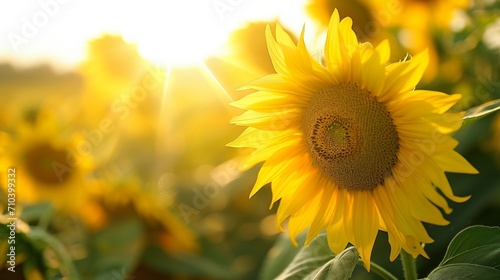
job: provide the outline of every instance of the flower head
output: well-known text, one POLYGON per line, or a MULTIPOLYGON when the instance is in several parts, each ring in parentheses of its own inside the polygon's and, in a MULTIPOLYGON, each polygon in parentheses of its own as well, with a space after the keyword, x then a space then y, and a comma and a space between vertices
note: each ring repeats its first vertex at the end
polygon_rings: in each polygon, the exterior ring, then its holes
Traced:
POLYGON ((79 133, 66 129, 57 118, 55 114, 49 113, 47 109, 40 112, 34 121, 19 121, 9 134, 5 133, 0 136, 0 153, 1 165, 4 169, 11 168, 16 170, 17 180, 23 186, 16 189, 17 197, 21 204, 26 203, 51 202, 59 210, 77 211, 87 197, 88 191, 95 183, 90 177, 95 165, 95 159, 85 151, 85 138, 79 133))
POLYGON ((459 99, 461 95, 449 95, 439 92, 414 89, 422 76, 428 61, 428 54, 424 52, 400 62, 389 64, 390 49, 387 40, 374 47, 369 43, 360 44, 351 28, 352 20, 346 17, 340 22, 337 10, 331 16, 322 62, 315 61, 306 49, 302 33, 296 45, 278 24, 275 39, 268 27, 266 31, 268 47, 276 73, 249 83, 247 87, 257 91, 235 102, 234 106, 248 110, 232 120, 237 125, 249 126, 241 136, 228 145, 235 147, 250 147, 256 149, 246 161, 246 167, 264 161, 251 195, 270 182, 273 194, 272 203, 280 200, 277 216, 278 228, 287 219, 291 238, 294 243, 297 235, 308 228, 306 244, 325 229, 331 250, 338 254, 350 243, 357 247, 366 268, 370 269, 370 256, 378 230, 387 231, 391 246, 391 260, 395 259, 402 248, 415 257, 419 255, 427 256, 421 244, 433 242, 421 222, 443 225, 447 224, 439 208, 448 213, 452 212, 441 192, 452 201, 462 202, 468 199, 454 196, 444 172, 474 173, 478 172, 454 150, 458 142, 448 135, 461 126, 461 113, 446 113, 459 99))
POLYGON ((199 244, 195 235, 168 207, 172 201, 159 196, 143 187, 139 178, 133 176, 122 182, 118 181, 113 183, 103 181, 99 182, 99 188, 94 188, 86 205, 82 208, 81 215, 84 221, 92 230, 96 231, 100 230, 106 225, 121 219, 128 219, 134 216, 143 222, 147 229, 148 238, 159 245, 168 252, 180 252, 178 251, 192 252, 198 250, 199 244))

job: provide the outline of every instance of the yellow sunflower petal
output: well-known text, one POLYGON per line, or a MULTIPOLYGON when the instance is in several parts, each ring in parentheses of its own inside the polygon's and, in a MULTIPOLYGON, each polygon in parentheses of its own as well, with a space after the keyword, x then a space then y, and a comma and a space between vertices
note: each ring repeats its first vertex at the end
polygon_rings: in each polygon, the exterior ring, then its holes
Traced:
POLYGON ((279 109, 277 108, 296 107, 304 105, 305 101, 304 99, 293 95, 280 93, 268 92, 259 91, 255 93, 248 95, 238 100, 231 103, 231 105, 238 108, 250 110, 267 113, 270 112, 275 112, 279 109))
POLYGON ((395 94, 413 90, 421 78, 427 66, 429 60, 427 51, 422 51, 422 52, 412 57, 410 60, 402 62, 396 63, 391 64, 386 67, 386 78, 387 82, 384 88, 384 92, 389 92, 395 94))
POLYGON ((473 174, 477 174, 478 172, 468 161, 464 159, 461 155, 454 151, 447 152, 449 153, 436 155, 433 157, 436 163, 444 170, 449 172, 462 173, 473 174))
POLYGON ((331 17, 329 24, 328 31, 325 44, 325 56, 326 64, 329 70, 334 71, 337 67, 343 63, 342 56, 339 43, 339 36, 338 32, 339 26, 339 12, 335 9, 331 17))
POLYGON ((364 64, 364 66, 361 71, 362 87, 367 88, 370 92, 376 96, 380 95, 383 89, 385 81, 384 68, 381 64, 381 58, 378 52, 376 50, 364 64))
POLYGON ((296 239, 297 236, 309 226, 311 220, 316 214, 319 208, 321 200, 321 194, 316 194, 310 201, 307 205, 303 205, 300 209, 294 212, 290 217, 289 222, 290 236, 292 243, 296 246, 298 246, 296 239))
POLYGON ((327 230, 328 244, 331 249, 334 253, 339 254, 346 246, 348 242, 348 237, 345 230, 344 219, 344 212, 346 201, 346 197, 347 193, 345 190, 339 189, 336 195, 336 205, 335 210, 332 216, 327 230))
MULTIPOLYGON (((288 191, 281 199, 279 208, 278 213, 281 218, 280 222, 284 221, 284 219, 304 206, 309 204, 322 190, 321 185, 312 185, 308 187, 304 184, 298 184, 294 190, 290 186, 288 191), (295 194, 300 194, 300 197, 299 197, 295 194)), ((315 179, 309 176, 304 178, 305 180, 302 182, 307 182, 315 179)))
POLYGON ((445 196, 455 202, 461 203, 466 201, 471 197, 469 196, 461 197, 455 196, 446 176, 443 171, 437 171, 441 169, 434 161, 430 160, 425 167, 422 168, 422 171, 426 173, 432 181, 433 185, 442 191, 445 196))
POLYGON ((442 114, 447 111, 461 99, 461 94, 452 94, 450 95, 439 92, 434 91, 422 90, 415 90, 411 92, 412 94, 412 99, 419 100, 424 100, 434 107, 438 114, 442 114))
POLYGON ((337 192, 336 188, 324 188, 322 191, 322 197, 318 211, 318 213, 324 213, 324 215, 315 215, 312 220, 306 239, 305 244, 307 244, 324 229, 327 228, 330 222, 333 218, 334 213, 336 212, 337 202, 337 192))
POLYGON ((263 148, 257 148, 248 158, 244 159, 241 163, 242 168, 245 169, 249 168, 260 162, 264 161, 273 155, 278 151, 286 147, 296 146, 297 142, 301 139, 293 135, 286 140, 279 142, 280 141, 275 141, 271 144, 263 148))
POLYGON ((267 45, 270 55, 273 66, 277 73, 287 75, 289 72, 286 67, 285 60, 283 52, 279 46, 279 45, 275 40, 271 32, 271 31, 269 24, 266 28, 266 39, 267 45))
POLYGON ((239 116, 234 117, 231 121, 232 124, 236 124, 242 126, 248 126, 263 130, 271 130, 269 131, 283 130, 287 129, 291 127, 300 125, 300 112, 296 109, 290 109, 290 110, 275 112, 277 113, 262 113, 248 110, 239 116))
POLYGON ((413 217, 421 221, 438 225, 447 225, 450 223, 444 219, 441 213, 424 195, 420 190, 422 185, 428 185, 428 182, 419 182, 416 180, 406 180, 407 188, 407 192, 404 193, 407 200, 413 200, 413 207, 410 209, 413 217))
POLYGON ((390 57, 390 49, 389 40, 385 39, 383 41, 379 43, 375 49, 376 52, 379 53, 380 57, 380 61, 381 65, 385 66, 389 61, 390 57))
POLYGON ((272 181, 272 179, 277 174, 281 173, 289 167, 294 168, 298 158, 299 160, 301 156, 298 154, 297 149, 293 149, 295 146, 288 146, 283 149, 269 157, 269 158, 264 164, 261 168, 261 171, 258 176, 254 188, 251 193, 250 197, 254 195, 262 186, 272 181), (284 161, 282 159, 284 155, 288 155, 288 160, 284 161))
POLYGON ((352 237, 352 242, 356 247, 363 262, 365 267, 369 272, 370 268, 370 257, 378 230, 379 223, 377 210, 374 206, 371 193, 364 191, 366 192, 361 192, 354 195, 348 194, 348 199, 345 212, 347 212, 344 222, 346 229, 346 235, 352 237))

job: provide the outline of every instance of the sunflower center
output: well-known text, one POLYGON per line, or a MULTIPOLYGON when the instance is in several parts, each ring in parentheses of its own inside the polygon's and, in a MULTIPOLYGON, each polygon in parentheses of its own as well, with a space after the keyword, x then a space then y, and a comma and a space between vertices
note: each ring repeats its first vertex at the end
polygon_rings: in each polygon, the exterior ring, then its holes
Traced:
POLYGON ((42 183, 53 185, 61 184, 60 179, 56 173, 53 166, 54 163, 65 163, 67 154, 64 150, 59 150, 54 148, 50 145, 46 143, 40 143, 27 150, 26 155, 26 171, 36 180, 42 183))
POLYGON ((360 88, 354 84, 341 84, 322 89, 313 95, 305 111, 302 126, 307 145, 314 164, 326 176, 339 186, 349 190, 372 190, 383 183, 385 179, 392 174, 392 168, 397 161, 398 141, 398 135, 390 114, 382 103, 378 102, 376 98, 368 91, 360 88))

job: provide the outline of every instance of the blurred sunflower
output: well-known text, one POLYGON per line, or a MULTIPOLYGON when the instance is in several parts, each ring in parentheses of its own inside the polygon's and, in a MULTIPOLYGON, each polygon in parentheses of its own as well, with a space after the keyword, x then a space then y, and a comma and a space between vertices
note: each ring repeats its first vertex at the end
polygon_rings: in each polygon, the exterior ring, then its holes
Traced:
POLYGON ((33 203, 45 201, 50 202, 59 209, 72 211, 78 209, 85 199, 88 187, 92 184, 88 176, 92 170, 94 163, 91 157, 82 148, 87 141, 78 134, 65 131, 62 125, 55 116, 46 112, 40 112, 34 121, 22 121, 13 128, 11 134, 3 133, 0 156, 3 168, 13 167, 17 169, 18 182, 22 182, 22 186, 16 190, 18 200, 23 203, 33 203))
POLYGON ((369 271, 371 253, 378 229, 387 231, 391 248, 391 260, 395 259, 402 249, 414 256, 427 256, 421 244, 433 242, 421 222, 443 225, 447 224, 439 208, 448 213, 452 212, 439 190, 452 201, 465 202, 469 197, 462 198, 454 195, 444 172, 477 173, 476 169, 454 150, 458 142, 447 135, 461 127, 461 113, 444 113, 458 101, 461 95, 449 95, 435 91, 414 90, 422 75, 428 62, 428 54, 424 52, 398 63, 388 64, 390 49, 386 40, 374 48, 369 42, 360 44, 351 28, 352 20, 348 17, 339 22, 339 13, 335 10, 331 18, 326 39, 324 66, 313 60, 306 49, 302 33, 297 46, 278 24, 276 30, 276 41, 268 26, 266 33, 269 50, 276 73, 249 83, 247 87, 258 91, 235 102, 234 106, 248 110, 232 120, 235 125, 249 126, 241 136, 228 145, 235 147, 250 147, 256 149, 246 162, 246 168, 264 160, 251 195, 270 182, 273 194, 272 203, 280 200, 277 216, 277 226, 282 230, 281 224, 287 219, 291 238, 294 243, 297 235, 309 227, 306 244, 326 228, 330 249, 339 254, 349 242, 356 246, 365 265, 369 271))
POLYGON ((198 247, 195 234, 185 225, 166 207, 170 201, 163 201, 161 197, 140 187, 140 182, 136 179, 131 179, 117 185, 114 185, 102 182, 100 189, 95 189, 92 195, 92 199, 88 200, 84 211, 80 211, 83 219, 89 227, 94 230, 99 230, 114 220, 127 217, 138 217, 144 222, 148 229, 147 232, 151 239, 158 243, 163 249, 169 252, 184 251, 196 251, 198 247))
POLYGON ((113 93, 119 93, 121 88, 127 90, 126 85, 135 82, 142 75, 143 71, 144 61, 138 53, 136 45, 124 41, 122 37, 118 35, 105 35, 89 42, 88 47, 88 56, 84 63, 80 66, 80 71, 86 76, 93 77, 87 81, 89 87, 96 90, 100 90, 107 95, 113 95, 113 93))
POLYGON ((416 27, 417 16, 422 16, 424 21, 425 22, 420 21, 420 25, 426 25, 429 27, 449 28, 452 20, 458 10, 467 8, 470 4, 471 0, 432 0, 428 1, 414 0, 407 0, 397 1, 400 3, 383 3, 379 1, 371 0, 363 0, 368 3, 373 7, 377 7, 380 10, 384 9, 390 12, 393 12, 395 17, 394 22, 401 25, 408 24, 408 26, 416 27))
POLYGON ((344 11, 351 17, 354 23, 359 21, 361 23, 367 24, 371 17, 369 10, 364 5, 362 1, 357 0, 346 2, 347 1, 324 0, 309 0, 306 4, 305 9, 306 13, 310 15, 314 21, 318 23, 323 26, 328 26, 332 11, 333 12, 336 8, 339 12, 340 16, 343 16, 342 13, 344 11))
POLYGON ((139 53, 136 45, 124 41, 122 37, 118 35, 105 35, 89 42, 86 60, 80 65, 78 72, 84 79, 82 101, 82 108, 86 120, 91 122, 93 126, 111 111, 114 105, 115 110, 120 110, 120 105, 129 103, 128 96, 143 76, 146 70, 146 63, 139 53))
POLYGON ((374 37, 364 38, 366 28, 374 19, 369 8, 363 0, 344 1, 334 0, 310 0, 306 2, 305 11, 318 26, 323 27, 327 27, 332 13, 336 8, 338 11, 340 16, 343 17, 349 16, 353 21, 353 28, 354 30, 358 29, 357 35, 360 40, 368 40, 373 41, 374 37))
POLYGON ((458 11, 467 8, 470 3, 470 0, 434 0, 428 1, 414 0, 392 1, 365 0, 366 5, 372 10, 374 15, 380 15, 380 20, 381 26, 389 29, 394 28, 398 28, 398 38, 404 48, 415 54, 428 48, 430 58, 429 65, 424 73, 423 79, 427 80, 431 80, 438 74, 440 65, 440 55, 435 42, 436 37, 449 33, 452 29, 452 22, 458 11))

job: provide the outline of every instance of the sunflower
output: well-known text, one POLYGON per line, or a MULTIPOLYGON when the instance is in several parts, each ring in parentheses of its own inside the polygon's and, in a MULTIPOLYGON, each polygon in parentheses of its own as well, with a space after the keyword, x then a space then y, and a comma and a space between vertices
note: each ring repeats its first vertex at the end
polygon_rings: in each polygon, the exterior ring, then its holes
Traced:
POLYGON ((166 201, 160 196, 141 187, 139 180, 134 177, 126 181, 114 183, 99 182, 99 188, 94 188, 90 198, 87 202, 84 208, 82 208, 81 215, 84 221, 92 230, 96 231, 102 228, 111 221, 123 218, 136 217, 142 220, 147 228, 147 232, 150 238, 156 242, 167 251, 171 252, 186 251, 196 251, 199 247, 194 233, 166 207, 172 201, 166 201))
POLYGON ((17 176, 16 198, 22 203, 51 202, 57 209, 73 211, 80 207, 86 196, 86 190, 92 183, 88 176, 92 170, 94 164, 92 159, 85 149, 91 144, 77 133, 72 133, 64 130, 62 125, 55 116, 43 110, 33 121, 20 121, 10 133, 3 133, 1 139, 0 154, 2 169, 15 168, 17 176))
POLYGON ((446 69, 440 69, 440 64, 441 56, 446 56, 448 53, 439 53, 439 48, 435 40, 444 36, 450 34, 454 18, 458 15, 460 11, 467 8, 470 4, 470 0, 430 0, 426 1, 416 0, 387 1, 369 0, 364 0, 365 5, 371 10, 374 15, 378 15, 377 22, 383 27, 390 29, 397 28, 399 40, 404 48, 412 52, 419 52, 428 49, 430 58, 429 65, 425 71, 423 76, 423 80, 430 81, 439 74, 446 75, 446 69))
MULTIPOLYGON (((78 73, 83 79, 83 89, 81 102, 81 106, 83 113, 82 119, 91 125, 98 123, 111 112, 119 112, 120 119, 124 110, 128 113, 129 105, 133 108, 137 105, 136 98, 141 101, 147 97, 139 83, 144 83, 143 77, 146 72, 148 64, 140 55, 135 44, 126 42, 121 36, 115 35, 103 35, 102 37, 91 40, 88 44, 86 60, 78 67, 78 73), (132 97, 132 94, 137 95, 132 97)), ((148 85, 156 81, 152 79, 147 79, 148 85)))
POLYGON ((444 172, 477 173, 476 169, 454 150, 458 142, 448 135, 461 126, 461 113, 445 113, 459 100, 460 95, 449 95, 439 92, 414 89, 424 71, 428 61, 428 54, 424 52, 397 63, 388 64, 390 49, 386 40, 374 48, 371 43, 359 43, 351 28, 352 20, 348 17, 339 22, 339 13, 335 9, 329 24, 322 63, 313 60, 305 47, 303 30, 298 44, 294 44, 284 30, 277 24, 275 40, 269 27, 266 34, 270 54, 276 72, 249 83, 243 88, 258 90, 233 104, 247 111, 231 120, 236 125, 249 126, 239 137, 227 145, 234 147, 250 147, 256 149, 243 164, 248 168, 264 160, 251 195, 270 182, 273 195, 272 204, 280 199, 276 222, 279 229, 287 218, 291 240, 296 245, 296 235, 308 228, 306 244, 326 228, 329 247, 338 254, 350 243, 357 247, 365 266, 369 271, 371 251, 379 229, 387 232, 391 250, 390 260, 394 260, 402 248, 414 257, 420 255, 427 256, 421 244, 433 242, 421 222, 443 225, 448 224, 439 208, 448 213, 452 212, 442 194, 455 202, 464 202, 469 198, 454 196, 444 172))
POLYGON ((92 40, 88 44, 88 57, 79 69, 83 76, 88 77, 87 86, 104 94, 114 98, 123 91, 128 91, 131 84, 135 83, 143 73, 145 69, 145 62, 138 52, 136 45, 126 42, 121 36, 115 35, 103 35, 102 37, 92 40))

